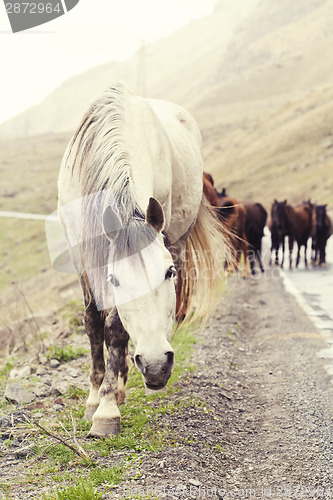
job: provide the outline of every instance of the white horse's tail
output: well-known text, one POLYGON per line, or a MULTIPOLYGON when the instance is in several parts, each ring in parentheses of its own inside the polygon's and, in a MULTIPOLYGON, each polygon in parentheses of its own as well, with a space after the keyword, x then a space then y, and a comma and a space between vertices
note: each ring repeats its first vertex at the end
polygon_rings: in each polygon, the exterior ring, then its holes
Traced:
POLYGON ((203 197, 196 222, 188 238, 182 257, 183 264, 182 271, 182 285, 180 295, 179 317, 185 316, 186 321, 198 319, 202 319, 207 320, 209 316, 213 313, 220 302, 224 287, 224 263, 226 258, 230 260, 229 251, 230 245, 228 241, 228 232, 223 226, 216 216, 214 208, 209 205, 204 195, 203 197))

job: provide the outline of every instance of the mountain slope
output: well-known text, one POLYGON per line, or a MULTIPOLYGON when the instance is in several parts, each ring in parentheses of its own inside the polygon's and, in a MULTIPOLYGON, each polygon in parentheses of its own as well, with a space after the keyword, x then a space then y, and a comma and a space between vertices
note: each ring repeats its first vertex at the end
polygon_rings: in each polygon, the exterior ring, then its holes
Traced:
POLYGON ((140 50, 136 56, 122 63, 110 63, 90 70, 67 81, 51 94, 39 105, 33 107, 16 117, 0 125, 0 137, 8 137, 66 131, 74 128, 90 103, 108 85, 118 79, 123 80, 131 90, 140 94, 172 100, 185 104, 188 92, 196 92, 197 82, 203 76, 215 71, 216 58, 212 59, 211 54, 217 54, 221 47, 226 45, 232 34, 234 29, 257 5, 258 0, 219 0, 214 14, 192 22, 172 35, 140 50), (140 85, 140 79, 145 82, 140 85))
POLYGON ((274 198, 287 199, 294 204, 309 198, 318 203, 329 203, 331 212, 333 201, 333 86, 324 89, 311 92, 298 100, 282 105, 270 114, 255 122, 245 120, 237 126, 222 127, 217 126, 207 131, 205 138, 204 158, 206 167, 212 173, 218 187, 226 187, 229 194, 241 200, 260 201, 268 208, 274 198))

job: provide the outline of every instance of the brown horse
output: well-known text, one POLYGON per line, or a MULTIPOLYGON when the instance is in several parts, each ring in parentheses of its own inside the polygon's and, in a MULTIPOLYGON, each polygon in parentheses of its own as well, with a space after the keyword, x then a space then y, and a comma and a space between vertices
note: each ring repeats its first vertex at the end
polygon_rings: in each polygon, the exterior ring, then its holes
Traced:
POLYGON ((318 205, 314 207, 312 220, 313 224, 312 229, 312 247, 313 253, 312 260, 314 265, 326 266, 326 246, 328 238, 332 235, 333 230, 332 225, 332 221, 328 214, 326 209, 327 205, 318 205))
POLYGON ((286 208, 287 200, 279 202, 275 199, 272 205, 270 217, 268 223, 268 227, 270 231, 271 235, 271 247, 269 265, 272 265, 272 255, 275 250, 275 265, 279 265, 279 258, 278 253, 281 246, 282 248, 282 255, 281 268, 283 268, 284 261, 285 245, 285 237, 288 236, 289 230, 289 226, 286 213, 286 208))
POLYGON ((298 267, 300 259, 300 251, 302 246, 304 246, 304 262, 307 267, 307 248, 308 240, 311 236, 312 228, 312 206, 308 202, 304 202, 292 207, 294 214, 290 213, 290 218, 292 222, 293 226, 293 236, 297 243, 298 248, 297 251, 296 263, 296 267, 298 267))
POLYGON ((219 201, 218 195, 214 187, 214 182, 212 177, 209 173, 205 172, 203 174, 203 190, 204 194, 209 202, 213 207, 218 207, 219 201))
POLYGON ((284 261, 285 241, 285 237, 288 236, 289 250, 289 267, 292 268, 292 254, 295 240, 298 247, 296 261, 296 267, 298 267, 300 259, 300 249, 304 245, 304 258, 305 266, 307 266, 307 244, 308 240, 311 235, 312 225, 312 208, 308 202, 304 202, 296 206, 289 205, 286 200, 279 202, 276 199, 272 205, 271 216, 269 223, 269 228, 271 232, 271 237, 272 243, 271 248, 270 265, 273 249, 276 253, 275 260, 275 264, 278 264, 278 251, 281 244, 283 253, 282 257, 281 266, 283 268, 284 261))
POLYGON ((238 269, 240 265, 241 256, 244 255, 244 262, 243 277, 248 277, 249 263, 248 243, 245 231, 246 215, 246 209, 242 203, 235 199, 227 196, 219 198, 219 202, 218 215, 223 224, 230 233, 231 247, 231 258, 226 267, 228 273, 232 272, 238 269))
POLYGON ((230 235, 230 258, 226 264, 227 272, 231 273, 239 268, 242 255, 244 256, 244 260, 243 277, 247 277, 249 269, 249 254, 248 243, 245 231, 246 217, 247 212, 245 206, 240 202, 234 198, 224 195, 225 191, 224 189, 223 194, 218 194, 218 207, 217 214, 223 225, 226 228, 230 235))
MULTIPOLYGON (((185 318, 187 310, 187 306, 188 298, 184 290, 184 278, 180 268, 177 277, 175 284, 176 290, 176 320, 179 322, 185 318)), ((205 196, 209 202, 212 207, 218 207, 218 203, 219 201, 217 193, 214 187, 214 182, 212 177, 208 172, 203 172, 203 192, 205 196)))
POLYGON ((204 193, 212 206, 217 207, 217 215, 221 222, 223 227, 229 233, 229 257, 226 263, 227 272, 230 273, 239 268, 242 253, 244 257, 244 263, 243 276, 247 278, 249 265, 248 248, 248 244, 245 232, 246 210, 243 204, 237 200, 226 195, 225 189, 220 193, 214 188, 214 181, 211 175, 205 172, 203 176, 204 193))
POLYGON ((261 272, 264 272, 261 255, 262 239, 264 235, 264 229, 267 219, 267 212, 263 206, 259 203, 244 202, 243 204, 246 210, 245 232, 249 246, 249 260, 252 274, 255 274, 255 260, 258 260, 261 272))

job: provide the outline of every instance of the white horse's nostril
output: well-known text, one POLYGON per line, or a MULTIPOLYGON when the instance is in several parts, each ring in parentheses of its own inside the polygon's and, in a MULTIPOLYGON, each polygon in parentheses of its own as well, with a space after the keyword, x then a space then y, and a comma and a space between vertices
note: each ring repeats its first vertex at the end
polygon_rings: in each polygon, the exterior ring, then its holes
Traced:
POLYGON ((172 351, 170 351, 165 353, 167 359, 163 370, 165 373, 171 370, 174 364, 174 352, 172 351))
POLYGON ((141 355, 136 355, 135 358, 135 363, 140 372, 144 375, 146 371, 145 367, 143 363, 143 360, 141 355))

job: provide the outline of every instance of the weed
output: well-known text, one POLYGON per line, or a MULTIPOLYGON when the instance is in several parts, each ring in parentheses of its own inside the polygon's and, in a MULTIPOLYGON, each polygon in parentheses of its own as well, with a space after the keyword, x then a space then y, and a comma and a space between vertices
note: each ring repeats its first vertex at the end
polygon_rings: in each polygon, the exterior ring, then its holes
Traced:
POLYGON ((0 369, 0 377, 6 376, 11 370, 12 369, 14 365, 11 361, 7 361, 4 366, 4 367, 0 369))
POLYGON ((74 387, 70 386, 68 391, 66 395, 67 398, 80 400, 85 399, 86 399, 88 395, 88 391, 79 387, 74 387))
POLYGON ((66 328, 77 333, 78 327, 83 325, 83 316, 84 314, 82 304, 81 302, 71 301, 68 304, 58 311, 58 315, 60 319, 63 323, 66 328))
POLYGON ((214 445, 213 448, 220 453, 224 453, 225 451, 221 444, 218 443, 214 445))
POLYGON ((12 497, 11 490, 10 486, 6 483, 1 483, 0 481, 0 495, 4 494, 4 496, 0 497, 4 500, 11 500, 12 497), (3 494, 2 492, 3 490, 3 494))
POLYGON ((92 484, 88 481, 80 480, 79 482, 66 488, 61 489, 57 488, 55 494, 45 495, 42 496, 43 500, 101 500, 103 496, 102 494, 97 492, 92 484))
POLYGON ((49 348, 49 352, 47 354, 47 359, 56 359, 59 361, 67 362, 78 358, 87 354, 87 350, 80 347, 74 348, 70 345, 65 345, 67 346, 62 347, 54 345, 49 348))

